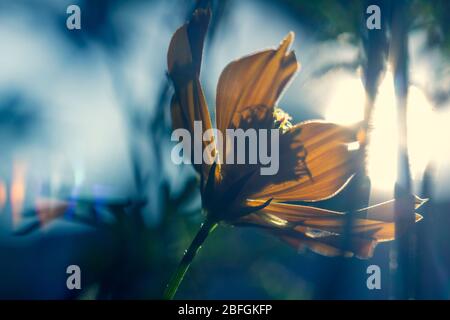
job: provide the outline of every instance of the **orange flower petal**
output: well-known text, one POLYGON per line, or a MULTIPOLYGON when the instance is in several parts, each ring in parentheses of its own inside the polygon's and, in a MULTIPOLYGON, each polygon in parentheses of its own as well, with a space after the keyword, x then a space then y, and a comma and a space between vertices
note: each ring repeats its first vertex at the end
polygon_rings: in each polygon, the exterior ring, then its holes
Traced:
MULTIPOLYGON (((247 56, 232 62, 224 69, 220 77, 217 88, 216 107, 216 121, 218 129, 225 133, 226 128, 231 128, 234 122, 239 121, 239 115, 245 108, 261 105, 267 106, 272 109, 280 97, 282 92, 299 68, 294 52, 288 52, 289 47, 293 41, 294 35, 291 31, 277 49, 273 49, 267 50, 247 56)), ((238 123, 234 123, 235 127, 240 127, 238 123)))
MULTIPOLYGON (((272 198, 276 201, 317 201, 327 199, 335 195, 348 183, 352 176, 363 163, 361 159, 359 150, 351 150, 348 145, 356 142, 356 133, 353 129, 335 124, 321 121, 309 121, 297 125, 289 129, 286 133, 294 135, 289 146, 290 150, 280 152, 280 162, 284 168, 271 180, 277 182, 268 185, 248 198, 272 198), (310 175, 304 173, 305 165, 310 175), (293 165, 293 168, 286 168, 293 165), (302 144, 304 148, 299 148, 302 144), (299 172, 304 174, 294 174, 299 172)), ((266 176, 260 179, 268 179, 266 176)))
MULTIPOLYGON (((362 210, 353 217, 351 231, 347 234, 346 230, 348 217, 345 213, 307 206, 272 202, 265 208, 255 213, 241 218, 236 224, 251 225, 265 228, 287 242, 300 248, 307 247, 316 252, 326 255, 349 255, 353 253, 362 258, 367 258, 371 256, 376 243, 393 240, 395 236, 395 223, 366 218, 362 210), (347 243, 346 252, 341 250, 345 236, 349 236, 351 240, 347 243)), ((380 214, 383 210, 389 211, 393 208, 390 201, 369 208, 368 212, 372 211, 379 216, 390 216, 390 211, 385 215, 380 214)), ((248 206, 256 206, 261 204, 264 200, 248 200, 248 206)), ((416 222, 423 218, 418 214, 416 214, 416 222)))
MULTIPOLYGON (((388 201, 378 204, 363 209, 357 210, 360 212, 365 212, 368 219, 372 219, 381 221, 390 222, 395 222, 395 199, 393 199, 388 201)), ((423 205, 428 199, 422 199, 416 196, 415 197, 415 209, 417 209, 423 205)), ((416 223, 422 219, 422 216, 416 213, 416 223)))
MULTIPOLYGON (((176 31, 171 40, 169 47, 167 59, 169 75, 173 82, 175 90, 175 94, 172 100, 172 117, 174 128, 184 128, 194 134, 194 121, 201 121, 203 132, 204 132, 212 127, 208 108, 199 79, 200 70, 204 40, 208 26, 210 17, 210 11, 199 9, 194 12, 191 20, 176 31)), ((203 176, 207 176, 210 166, 205 164, 196 166, 196 168, 203 176)), ((211 143, 207 142, 203 142, 201 152, 211 143)))

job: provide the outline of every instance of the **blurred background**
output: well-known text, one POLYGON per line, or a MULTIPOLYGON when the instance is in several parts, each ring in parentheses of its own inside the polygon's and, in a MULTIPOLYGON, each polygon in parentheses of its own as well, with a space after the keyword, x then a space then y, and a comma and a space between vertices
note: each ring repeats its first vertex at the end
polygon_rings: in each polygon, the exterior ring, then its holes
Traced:
MULTIPOLYGON (((172 91, 166 73, 166 54, 171 35, 203 1, 185 0, 18 0, 14 1, 0 0, 0 244, 0 299, 160 299, 165 285, 202 221, 197 177, 191 166, 176 166, 171 161, 169 101, 172 91), (68 290, 66 268, 73 264, 81 266, 82 290, 68 290), (81 8, 81 30, 68 30, 66 9, 73 3, 81 8)), ((398 139, 396 103, 399 98, 399 81, 387 58, 389 43, 388 26, 402 20, 406 49, 401 53, 408 89, 407 123, 411 185, 416 195, 431 199, 419 211, 424 217, 415 230, 415 255, 410 297, 418 299, 449 299, 450 292, 450 98, 450 2, 443 0, 378 1, 308 0, 213 0, 209 0, 213 15, 205 48, 201 79, 210 108, 213 113, 217 80, 222 70, 232 60, 260 49, 276 46, 291 29, 297 35, 293 48, 302 66, 279 105, 292 115, 294 123, 311 119, 324 119, 348 125, 364 120, 366 102, 374 99, 367 166, 373 193, 392 200, 397 177, 398 139), (383 28, 370 34, 366 27, 366 7, 377 3, 381 8, 383 28), (401 11, 392 9, 394 1, 402 4, 401 11)), ((391 255, 395 242, 379 244, 372 259, 367 260, 323 257, 308 251, 301 253, 259 230, 221 226, 208 240, 194 262, 179 290, 176 298, 195 299, 395 299, 393 271, 396 267, 391 255), (381 290, 368 290, 366 268, 373 264, 381 266, 381 290)), ((340 210, 352 198, 345 192, 322 206, 340 210)))

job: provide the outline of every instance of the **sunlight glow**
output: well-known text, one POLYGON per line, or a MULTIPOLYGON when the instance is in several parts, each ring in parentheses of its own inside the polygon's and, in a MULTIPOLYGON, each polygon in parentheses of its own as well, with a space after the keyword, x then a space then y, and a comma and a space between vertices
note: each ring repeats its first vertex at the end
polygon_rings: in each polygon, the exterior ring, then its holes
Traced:
POLYGON ((442 145, 436 145, 438 131, 443 129, 447 131, 447 138, 449 131, 448 126, 444 124, 439 124, 438 115, 433 110, 432 105, 423 92, 415 86, 411 86, 409 91, 408 106, 409 109, 407 117, 408 125, 408 136, 409 152, 411 159, 411 171, 413 179, 421 179, 426 168, 430 161, 439 153, 442 145))
POLYGON ((398 137, 397 132, 396 101, 393 77, 392 73, 388 72, 380 85, 373 112, 371 125, 372 129, 369 133, 369 141, 367 165, 368 172, 373 188, 389 191, 393 191, 397 175, 397 151, 398 137))
MULTIPOLYGON (((370 144, 368 150, 367 168, 373 187, 389 192, 393 191, 397 173, 397 143, 398 139, 397 130, 396 100, 394 88, 393 75, 388 71, 380 86, 372 118, 372 129, 370 133, 370 144)), ((450 129, 443 128, 433 112, 431 104, 423 92, 415 86, 410 86, 408 101, 408 143, 412 175, 413 179, 420 179, 429 161, 439 153, 440 146, 433 142, 439 130, 445 130, 448 134, 450 129)), ((363 119, 365 99, 363 86, 360 80, 353 78, 338 83, 337 88, 332 95, 331 103, 325 116, 327 120, 346 125, 353 124, 363 119)))
POLYGON ((353 124, 363 120, 364 116, 364 108, 365 99, 364 88, 361 80, 355 76, 351 77, 346 76, 343 80, 338 80, 336 87, 331 94, 331 97, 329 101, 329 105, 326 109, 325 119, 332 122, 347 125, 353 124))

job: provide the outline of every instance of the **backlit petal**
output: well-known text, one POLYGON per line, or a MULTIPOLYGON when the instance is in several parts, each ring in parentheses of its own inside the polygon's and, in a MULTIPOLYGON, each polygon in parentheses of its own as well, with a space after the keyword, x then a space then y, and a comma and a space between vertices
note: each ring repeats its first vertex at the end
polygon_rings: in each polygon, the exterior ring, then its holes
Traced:
POLYGON ((261 105, 267 106, 272 110, 281 95, 283 90, 299 68, 294 52, 287 52, 294 38, 292 31, 283 41, 277 49, 270 49, 247 56, 232 62, 225 68, 220 77, 217 88, 216 107, 216 120, 218 129, 225 133, 225 129, 233 127, 239 127, 240 113, 245 109, 249 107, 261 105))
MULTIPOLYGON (((170 43, 167 58, 169 75, 174 84, 175 94, 172 100, 172 116, 174 129, 182 127, 190 131, 193 136, 194 130, 194 121, 201 121, 203 133, 212 127, 209 112, 199 79, 203 47, 204 40, 208 26, 210 17, 210 11, 200 9, 195 11, 190 21, 178 29, 173 36, 170 43)), ((197 165, 196 169, 206 177, 210 166, 206 165, 197 165)), ((201 155, 203 151, 209 144, 209 142, 202 142, 202 146, 201 155)), ((196 152, 192 149, 192 153, 196 152)))
POLYGON ((276 201, 315 201, 327 199, 338 193, 349 181, 353 175, 363 163, 360 151, 349 147, 356 142, 356 130, 335 124, 321 121, 309 121, 295 126, 289 129, 286 134, 291 135, 287 150, 280 150, 280 160, 281 168, 277 175, 270 177, 257 177, 268 182, 261 183, 262 188, 250 196, 250 198, 272 198, 276 201))
MULTIPOLYGON (((253 225, 267 229, 285 241, 299 248, 307 247, 316 252, 326 255, 355 255, 361 258, 367 258, 371 256, 376 243, 393 240, 395 236, 395 223, 391 221, 383 221, 365 217, 365 211, 360 211, 354 215, 351 221, 351 228, 349 232, 346 231, 349 216, 343 213, 314 207, 272 202, 265 208, 255 213, 241 218, 236 224, 253 225), (343 252, 344 237, 350 237, 343 252)), ((392 209, 389 201, 374 207, 378 215, 382 216, 380 211, 392 209)), ((249 200, 247 204, 252 207, 262 204, 263 200, 249 200)), ((416 214, 416 222, 423 218, 416 214)))

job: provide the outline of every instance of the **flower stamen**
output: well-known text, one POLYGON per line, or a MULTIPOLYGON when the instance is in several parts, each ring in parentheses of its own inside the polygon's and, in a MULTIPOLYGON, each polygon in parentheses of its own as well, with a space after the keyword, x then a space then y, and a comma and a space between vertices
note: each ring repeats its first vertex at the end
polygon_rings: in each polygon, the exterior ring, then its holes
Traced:
POLYGON ((284 133, 293 126, 291 122, 292 118, 289 114, 280 108, 276 107, 274 110, 273 114, 274 118, 274 126, 279 129, 284 133))

